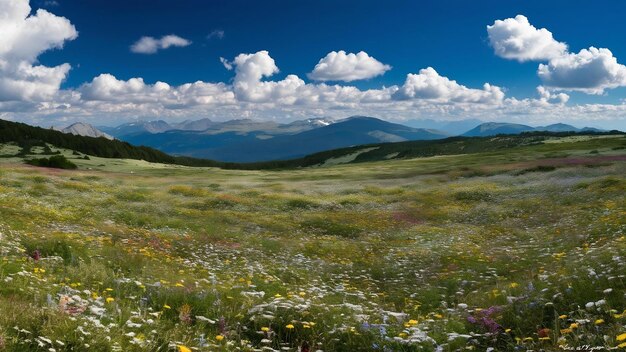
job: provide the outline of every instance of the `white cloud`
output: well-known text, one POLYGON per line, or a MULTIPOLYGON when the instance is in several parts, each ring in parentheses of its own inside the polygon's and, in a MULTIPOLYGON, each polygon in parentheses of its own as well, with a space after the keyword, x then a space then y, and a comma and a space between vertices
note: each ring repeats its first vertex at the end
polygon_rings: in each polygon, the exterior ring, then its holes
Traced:
POLYGON ((253 54, 240 54, 232 62, 222 60, 226 67, 235 68, 235 77, 233 83, 233 90, 238 100, 242 102, 269 103, 276 105, 295 105, 357 103, 363 99, 380 100, 380 95, 386 95, 388 99, 390 95, 387 90, 372 90, 364 92, 354 87, 349 86, 318 84, 308 84, 296 75, 291 74, 279 81, 263 81, 262 79, 267 78, 279 72, 274 60, 267 51, 260 51, 253 54))
POLYGON ((220 61, 226 69, 230 71, 231 70, 233 69, 233 65, 228 60, 223 57, 220 57, 219 59, 220 61))
POLYGON ((206 105, 229 104, 234 103, 234 95, 225 84, 221 83, 216 84, 201 82, 190 83, 175 87, 160 81, 153 84, 146 84, 142 78, 132 78, 126 81, 118 79, 110 74, 101 74, 88 83, 81 86, 79 90, 83 101, 94 101, 114 103, 147 104, 157 104, 161 107, 178 109, 195 105, 206 105))
POLYGON ((487 27, 490 42, 498 56, 519 61, 535 60, 548 62, 539 64, 537 72, 545 87, 541 87, 539 92, 543 100, 549 94, 551 100, 567 102, 569 96, 549 93, 556 90, 579 91, 589 94, 602 94, 606 90, 626 85, 626 66, 619 64, 609 49, 592 47, 581 50, 577 53, 570 53, 567 49, 567 45, 554 39, 551 32, 544 28, 538 29, 531 25, 526 17, 521 15, 503 20, 496 20, 493 25, 487 27))
POLYGON ((551 59, 547 64, 540 64, 538 70, 538 74, 545 85, 553 89, 582 91, 591 94, 602 94, 605 89, 615 88, 626 85, 626 66, 619 64, 609 49, 591 47, 588 49, 583 49, 578 53, 569 53, 565 55, 551 59))
POLYGON ((341 50, 338 52, 332 51, 323 58, 319 60, 318 64, 314 68, 312 72, 307 75, 310 79, 318 81, 342 81, 349 82, 359 80, 372 78, 383 74, 387 71, 391 69, 391 66, 384 64, 362 51, 356 54, 350 53, 341 50))
POLYGON ((223 39, 225 34, 226 33, 222 30, 221 30, 217 29, 219 30, 214 30, 210 33, 207 35, 207 39, 217 38, 218 39, 223 39))
POLYGON ((398 100, 421 99, 433 100, 445 102, 459 102, 496 104, 502 101, 505 95, 501 88, 485 83, 482 89, 471 89, 459 84, 455 81, 439 75, 432 67, 428 67, 419 71, 419 74, 408 74, 405 83, 392 97, 398 100))
POLYGON ((528 19, 522 15, 518 15, 514 18, 508 18, 504 20, 496 20, 493 25, 487 26, 487 30, 490 43, 497 55, 507 59, 514 59, 521 62, 528 61, 537 61, 546 60, 558 57, 564 54, 567 50, 567 45, 554 39, 552 33, 544 28, 538 29, 529 23, 528 19))
POLYGON ((51 98, 58 90, 70 69, 70 64, 64 64, 54 67, 49 67, 35 64, 39 55, 48 50, 62 48, 65 41, 75 39, 78 35, 74 26, 65 18, 56 16, 43 9, 38 9, 34 15, 30 15, 31 10, 28 0, 11 0, 0 2, 0 61, 0 101, 19 100, 43 100, 51 98))
POLYGON ((130 50, 135 53, 146 54, 153 54, 162 49, 166 49, 170 47, 184 47, 189 46, 192 42, 188 40, 173 34, 164 36, 160 40, 149 36, 145 36, 141 38, 130 47, 130 50))
POLYGON ((564 104, 570 99, 569 95, 562 93, 554 93, 542 86, 538 86, 536 89, 540 97, 540 101, 547 103, 551 103, 564 104))
POLYGON ((404 85, 365 90, 352 86, 307 83, 292 73, 281 80, 271 80, 272 76, 279 72, 279 68, 266 50, 250 54, 240 54, 231 61, 221 60, 235 72, 232 84, 199 82, 173 86, 163 82, 148 84, 141 77, 122 80, 110 74, 102 74, 75 90, 60 91, 55 101, 28 107, 21 105, 0 105, 0 115, 3 110, 22 111, 20 115, 33 119, 45 115, 53 119, 87 120, 102 117, 119 121, 138 118, 184 119, 202 117, 222 119, 233 118, 287 119, 317 117, 344 117, 352 115, 367 115, 398 120, 408 118, 442 116, 449 119, 479 116, 487 119, 491 116, 500 120, 509 115, 518 117, 529 111, 541 111, 544 117, 549 115, 565 95, 546 93, 544 98, 519 100, 505 97, 501 88, 486 83, 482 89, 469 88, 440 75, 432 68, 423 69, 417 74, 409 74, 404 85))

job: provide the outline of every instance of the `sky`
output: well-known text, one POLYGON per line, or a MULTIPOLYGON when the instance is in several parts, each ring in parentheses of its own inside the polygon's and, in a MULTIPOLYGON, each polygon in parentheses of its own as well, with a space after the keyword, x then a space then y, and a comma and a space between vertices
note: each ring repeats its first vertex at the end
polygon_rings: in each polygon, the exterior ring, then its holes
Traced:
POLYGON ((285 121, 314 117, 339 118, 362 114, 399 122, 414 119, 459 120, 469 118, 540 125, 558 122, 626 130, 626 41, 625 2, 608 0, 586 1, 480 1, 452 0, 442 1, 292 0, 254 1, 232 0, 127 0, 123 1, 45 0, 0 0, 0 118, 47 126, 63 126, 79 120, 96 125, 114 125, 135 120, 164 120, 170 122, 203 118, 219 120, 246 118, 285 121))

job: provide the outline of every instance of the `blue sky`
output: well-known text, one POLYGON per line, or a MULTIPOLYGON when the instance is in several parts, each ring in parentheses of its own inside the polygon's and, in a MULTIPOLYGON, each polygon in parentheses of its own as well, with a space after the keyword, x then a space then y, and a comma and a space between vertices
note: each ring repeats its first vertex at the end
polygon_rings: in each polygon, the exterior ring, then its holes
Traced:
MULTIPOLYGON (((46 95, 28 91, 6 92, 10 88, 2 88, 2 69, 0 73, 0 117, 42 124, 84 120, 101 124, 114 124, 136 118, 174 120, 207 117, 222 119, 242 117, 282 119, 321 116, 339 117, 360 113, 396 120, 416 118, 456 119, 477 118, 538 124, 557 121, 611 127, 624 127, 623 100, 626 96, 626 77, 622 77, 620 58, 626 58, 626 24, 623 20, 626 3, 611 1, 461 1, 232 1, 158 1, 2 0, 31 7, 30 17, 38 16, 37 9, 41 8, 69 23, 77 33, 69 28, 36 49, 38 55, 24 59, 34 66, 57 67, 63 64, 71 66, 61 80, 46 80, 46 95), (497 20, 515 19, 518 14, 526 17, 529 26, 519 25, 531 35, 545 28, 553 37, 553 42, 529 42, 524 45, 553 45, 553 54, 498 54, 487 27, 497 20), (311 74, 318 62, 332 52, 345 51, 347 56, 364 51, 363 64, 381 64, 355 79, 345 79, 347 71, 335 77, 325 71, 326 80, 315 80, 311 74), (549 69, 550 78, 538 75, 538 67, 591 47, 609 49, 611 54, 592 52, 587 59, 605 66, 607 71, 572 69, 569 62, 549 69), (130 47, 143 37, 152 37, 156 44, 168 34, 186 42, 147 53, 133 52, 130 47), (243 69, 255 63, 273 60, 273 65, 256 80, 243 82, 243 69), (415 74, 417 82, 438 82, 444 85, 405 89, 408 74, 415 74), (182 85, 199 81, 220 86, 194 86, 194 96, 179 89, 182 85), (164 82, 169 85, 167 97, 155 93, 155 82, 164 82), (141 78, 143 86, 129 89, 131 78, 141 78), (272 86, 260 84, 253 92, 244 90, 265 81, 279 82, 272 86), (485 82, 500 89, 504 95, 484 89, 485 82), (241 54, 256 55, 246 62, 234 60, 241 54), (296 93, 276 91, 281 83, 296 93), (540 85, 547 89, 543 101, 537 89, 540 85), (361 95, 367 90, 377 97, 368 100, 361 95), (437 74, 419 73, 430 66, 437 74), (356 87, 360 92, 343 92, 346 87, 356 87), (296 75, 302 82, 287 80, 288 75, 296 75), (96 80, 101 74, 111 74, 106 79, 96 80), (457 86, 451 85, 441 78, 456 82, 457 86), (360 95, 346 99, 347 94, 360 95)), ((10 9, 16 21, 25 14, 10 9)), ((0 59, 13 60, 9 49, 0 59)), ((13 83, 16 79, 8 71, 4 73, 13 83)), ((17 33, 13 45, 21 40, 17 33)))

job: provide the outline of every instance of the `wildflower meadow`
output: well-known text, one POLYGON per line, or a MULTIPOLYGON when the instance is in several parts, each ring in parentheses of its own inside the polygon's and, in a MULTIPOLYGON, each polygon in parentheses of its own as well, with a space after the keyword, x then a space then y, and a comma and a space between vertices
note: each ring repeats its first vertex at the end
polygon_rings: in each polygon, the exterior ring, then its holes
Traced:
POLYGON ((626 140, 623 135, 611 138, 561 139, 493 152, 270 171, 242 171, 155 164, 122 159, 82 158, 63 150, 79 170, 57 170, 25 165, 16 158, 0 158, 0 351, 469 351, 556 351, 580 348, 626 351, 626 140))

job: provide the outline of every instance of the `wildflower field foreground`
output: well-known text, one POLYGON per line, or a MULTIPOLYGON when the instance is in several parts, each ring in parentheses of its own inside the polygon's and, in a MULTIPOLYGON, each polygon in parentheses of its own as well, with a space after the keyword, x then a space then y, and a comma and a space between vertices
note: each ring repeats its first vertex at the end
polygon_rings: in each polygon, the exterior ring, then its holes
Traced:
POLYGON ((19 157, 0 158, 0 351, 517 351, 554 351, 583 348, 626 350, 626 139, 623 135, 582 138, 554 138, 543 143, 486 153, 387 161, 281 171, 234 171, 153 164, 138 161, 80 157, 64 151, 79 170, 57 170, 24 165, 19 157))

